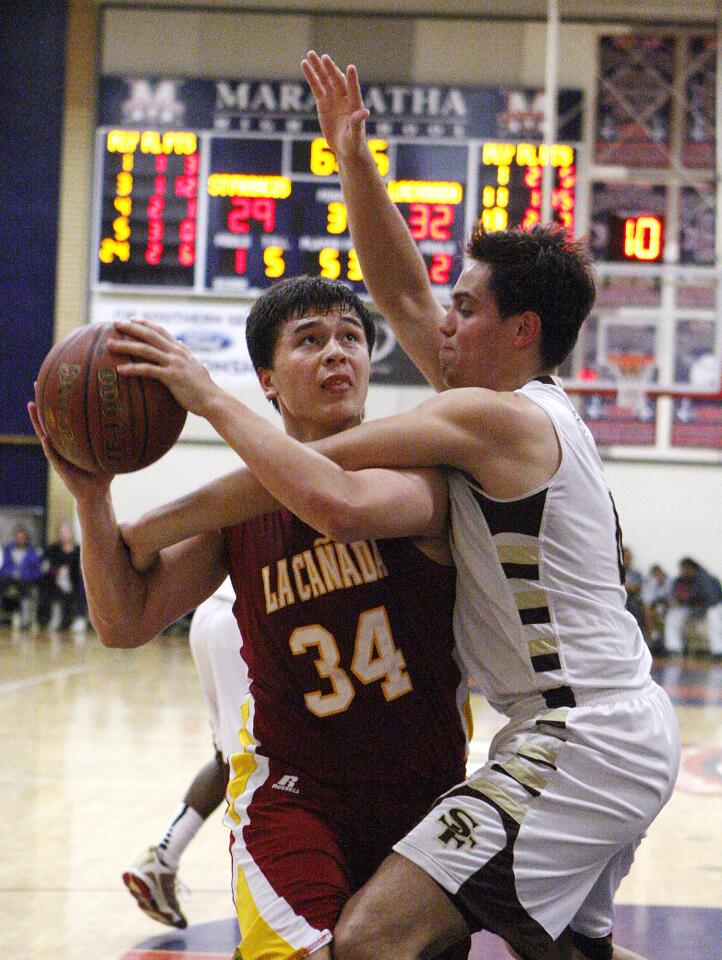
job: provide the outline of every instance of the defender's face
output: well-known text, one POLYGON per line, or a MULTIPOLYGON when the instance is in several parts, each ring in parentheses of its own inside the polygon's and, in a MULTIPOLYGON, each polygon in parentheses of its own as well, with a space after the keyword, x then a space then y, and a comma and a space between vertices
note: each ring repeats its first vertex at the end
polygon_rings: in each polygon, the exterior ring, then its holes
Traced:
POLYGON ((333 309, 327 314, 310 311, 306 316, 289 319, 283 325, 276 344, 272 370, 259 370, 259 377, 266 396, 275 398, 279 405, 287 432, 298 439, 308 441, 333 434, 360 422, 367 393, 370 369, 367 341, 363 324, 353 310, 344 307, 333 309))
POLYGON ((505 344, 506 326, 500 315, 494 296, 487 286, 490 267, 477 261, 471 261, 464 268, 452 291, 452 302, 444 318, 439 325, 441 340, 439 357, 442 376, 447 387, 467 387, 471 386, 493 388, 498 386, 499 363, 502 359, 505 344))

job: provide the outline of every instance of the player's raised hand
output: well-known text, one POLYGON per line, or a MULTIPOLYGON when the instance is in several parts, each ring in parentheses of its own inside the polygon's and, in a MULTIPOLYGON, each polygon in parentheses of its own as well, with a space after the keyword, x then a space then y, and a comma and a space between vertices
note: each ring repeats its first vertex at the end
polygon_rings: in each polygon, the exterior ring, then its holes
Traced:
POLYGON ((146 376, 159 380, 171 391, 179 404, 191 412, 204 416, 208 402, 222 391, 214 382, 206 369, 187 347, 161 326, 142 319, 132 319, 127 321, 117 321, 113 324, 120 337, 108 339, 108 347, 112 352, 128 356, 128 362, 117 365, 118 373, 124 376, 146 376))
POLYGON ((302 69, 316 100, 319 122, 326 141, 339 158, 349 157, 365 147, 365 121, 370 115, 363 102, 356 67, 349 65, 345 74, 327 54, 320 57, 316 52, 310 51, 302 63, 302 69))

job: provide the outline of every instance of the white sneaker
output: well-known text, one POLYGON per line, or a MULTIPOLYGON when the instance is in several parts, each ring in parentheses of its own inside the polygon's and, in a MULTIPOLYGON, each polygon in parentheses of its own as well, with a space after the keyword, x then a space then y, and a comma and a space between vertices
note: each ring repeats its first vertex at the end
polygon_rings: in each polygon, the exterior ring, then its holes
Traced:
POLYGON ((156 847, 149 847, 122 876, 123 881, 141 909, 149 916, 159 922, 181 929, 187 927, 187 921, 181 910, 178 900, 176 886, 176 871, 168 867, 163 863, 156 847))

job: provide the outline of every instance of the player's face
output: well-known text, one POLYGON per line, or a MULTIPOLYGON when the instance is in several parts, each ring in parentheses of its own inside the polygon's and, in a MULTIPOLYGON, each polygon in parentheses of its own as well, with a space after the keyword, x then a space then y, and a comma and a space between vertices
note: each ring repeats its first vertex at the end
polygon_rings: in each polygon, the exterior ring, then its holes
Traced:
POLYGON ((447 386, 452 387, 476 386, 499 389, 501 366, 509 326, 500 315, 494 296, 487 286, 489 267, 477 261, 471 261, 464 268, 452 292, 452 302, 444 318, 439 325, 441 340, 439 359, 442 375, 447 386))
POLYGON ((362 322, 353 310, 341 306, 323 314, 312 310, 304 316, 290 319, 283 324, 276 344, 272 369, 259 371, 261 384, 267 396, 275 398, 279 405, 287 432, 298 439, 312 440, 338 432, 360 422, 367 393, 370 368, 367 340, 362 322))

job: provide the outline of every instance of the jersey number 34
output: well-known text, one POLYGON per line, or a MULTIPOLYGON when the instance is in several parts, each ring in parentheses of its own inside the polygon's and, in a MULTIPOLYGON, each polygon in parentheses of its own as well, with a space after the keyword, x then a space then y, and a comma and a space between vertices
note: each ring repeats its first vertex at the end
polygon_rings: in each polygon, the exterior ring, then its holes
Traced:
MULTIPOLYGON (((380 681, 385 700, 391 701, 412 691, 413 686, 407 671, 402 651, 396 647, 385 607, 381 606, 361 613, 357 627, 354 651, 350 667, 351 673, 363 684, 380 681)), ((340 665, 340 654, 335 637, 321 625, 316 624, 295 628, 289 641, 293 655, 305 654, 310 648, 316 647, 319 655, 315 662, 316 670, 321 678, 330 682, 333 692, 325 693, 320 690, 305 694, 306 707, 316 716, 327 717, 343 712, 348 709, 356 693, 350 674, 340 665)))

